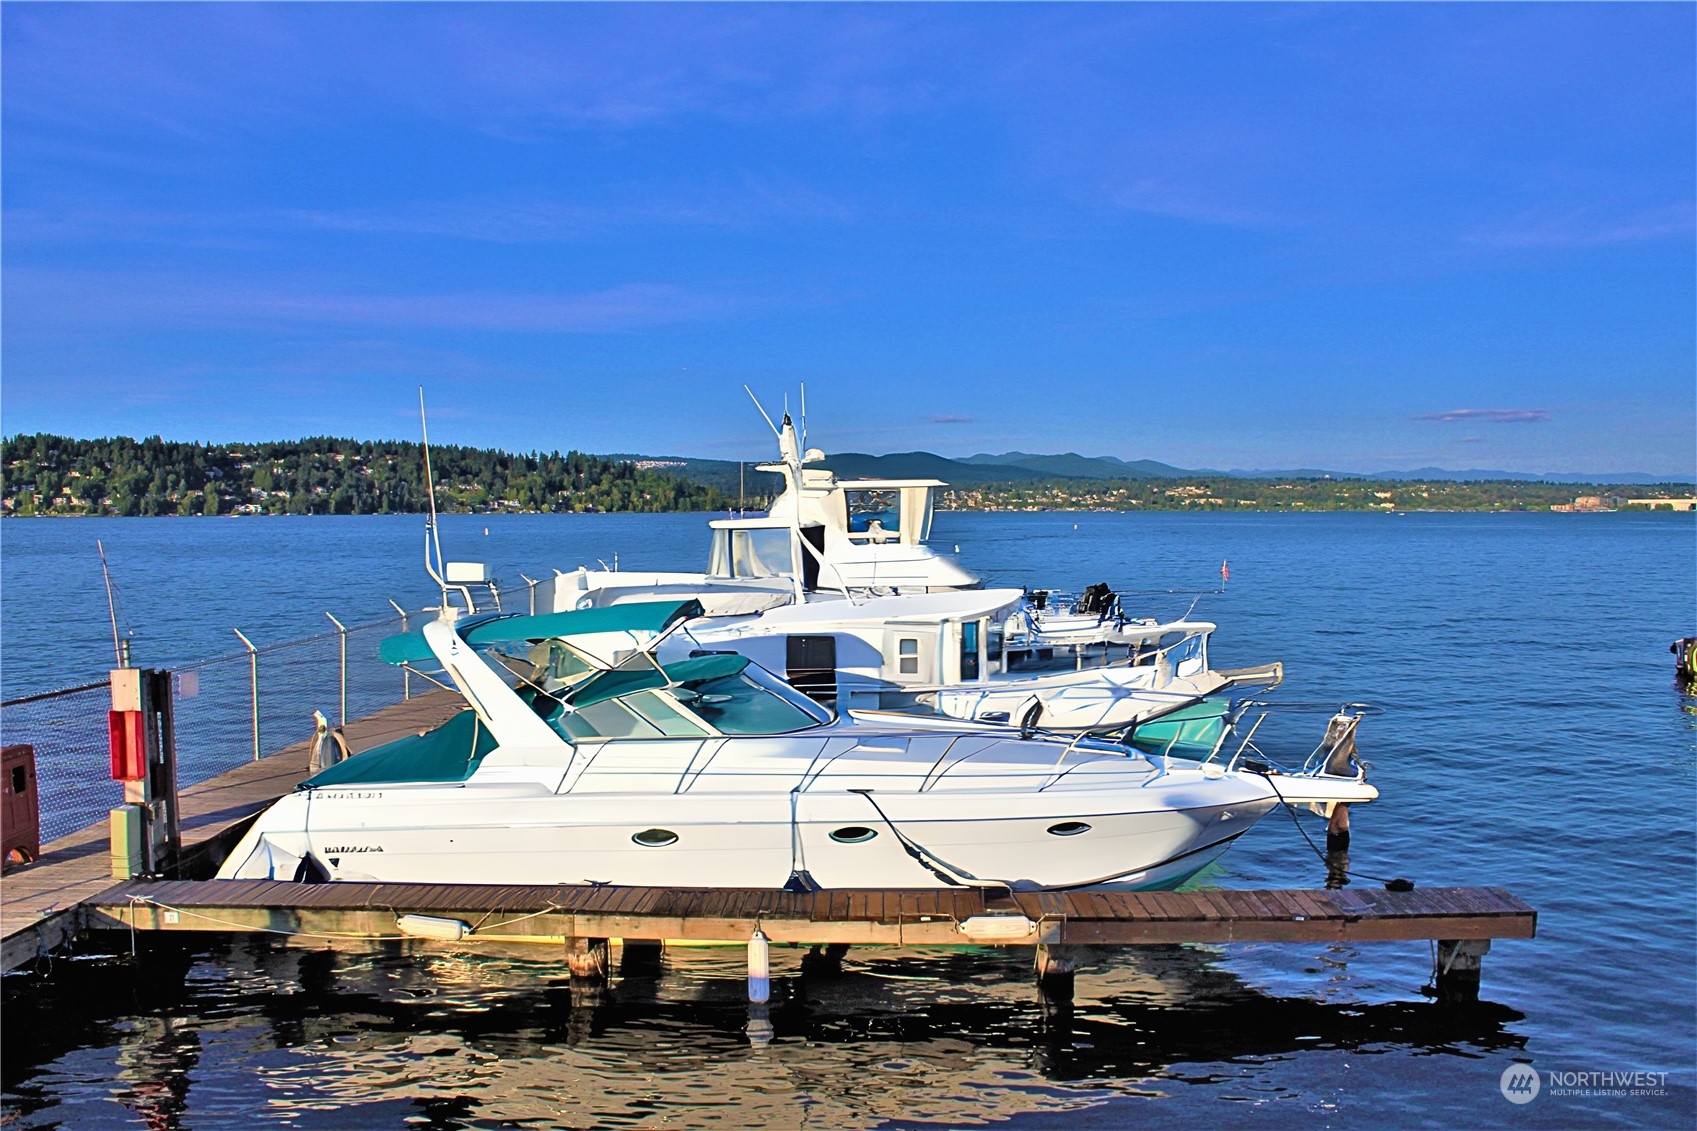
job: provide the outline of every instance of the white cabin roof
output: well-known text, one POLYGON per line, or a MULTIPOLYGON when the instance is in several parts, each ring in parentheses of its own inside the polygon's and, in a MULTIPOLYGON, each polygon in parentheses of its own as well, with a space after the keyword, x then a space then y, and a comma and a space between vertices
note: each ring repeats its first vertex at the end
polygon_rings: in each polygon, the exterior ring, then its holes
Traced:
POLYGON ((880 596, 851 602, 840 598, 824 599, 810 598, 806 604, 785 606, 767 611, 759 618, 764 625, 778 625, 800 629, 813 625, 895 621, 966 619, 992 615, 1020 602, 1025 594, 1019 588, 963 590, 920 594, 880 596))

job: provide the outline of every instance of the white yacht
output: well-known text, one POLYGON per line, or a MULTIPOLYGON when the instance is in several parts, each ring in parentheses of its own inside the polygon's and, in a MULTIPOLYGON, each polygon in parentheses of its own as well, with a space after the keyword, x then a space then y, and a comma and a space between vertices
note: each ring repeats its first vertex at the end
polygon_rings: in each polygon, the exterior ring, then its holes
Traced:
POLYGON ((565 611, 673 596, 698 598, 709 615, 748 613, 809 599, 811 595, 854 592, 876 594, 944 592, 977 587, 980 578, 963 568, 954 556, 929 545, 936 489, 947 485, 934 479, 878 479, 840 480, 828 469, 806 466, 826 458, 818 448, 803 451, 794 421, 786 413, 778 430, 780 460, 757 468, 784 476, 784 488, 765 515, 710 520, 712 540, 705 573, 575 569, 530 584, 530 612, 565 611))
MULTIPOLYGON (((733 650, 786 677, 790 684, 823 703, 850 709, 923 710, 965 720, 1032 725, 1065 732, 1124 732, 1238 685, 1275 683, 1283 676, 1280 665, 1225 673, 1209 668, 1208 640, 1216 625, 1201 621, 1096 621, 1085 630, 1052 629, 1036 619, 1023 591, 1012 589, 980 589, 938 593, 855 598, 783 606, 755 615, 689 621, 682 631, 697 648, 733 650)), ((674 636, 672 650, 684 647, 674 636)))
POLYGON ((589 882, 672 887, 904 888, 1001 885, 1023 889, 1172 888, 1207 865, 1281 801, 1330 807, 1376 798, 1361 769, 1268 776, 1222 756, 1203 762, 1148 756, 1114 743, 954 720, 822 707, 741 654, 709 653, 662 661, 668 630, 701 608, 687 600, 532 616, 456 617, 452 612, 384 645, 387 660, 440 668, 464 696, 468 707, 444 726, 352 757, 318 773, 264 811, 218 873, 222 878, 544 884, 589 882))

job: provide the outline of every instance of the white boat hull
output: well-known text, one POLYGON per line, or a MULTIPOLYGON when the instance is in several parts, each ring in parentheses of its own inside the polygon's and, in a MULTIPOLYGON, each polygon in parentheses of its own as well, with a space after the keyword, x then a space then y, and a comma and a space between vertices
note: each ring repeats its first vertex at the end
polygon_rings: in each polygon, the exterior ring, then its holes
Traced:
POLYGON ((1256 775, 1207 773, 1191 764, 1167 771, 1140 757, 1013 739, 1000 731, 826 739, 795 755, 796 743, 732 739, 715 751, 695 742, 622 743, 614 756, 584 750, 568 767, 531 766, 498 750, 468 782, 316 788, 285 796, 262 816, 219 873, 226 878, 294 879, 308 855, 334 880, 440 883, 574 884, 596 882, 641 886, 779 888, 799 872, 828 888, 927 888, 982 882, 1036 889, 1173 886, 1202 867, 1278 803, 1271 789, 1256 775), (690 776, 703 758, 713 770, 690 776))

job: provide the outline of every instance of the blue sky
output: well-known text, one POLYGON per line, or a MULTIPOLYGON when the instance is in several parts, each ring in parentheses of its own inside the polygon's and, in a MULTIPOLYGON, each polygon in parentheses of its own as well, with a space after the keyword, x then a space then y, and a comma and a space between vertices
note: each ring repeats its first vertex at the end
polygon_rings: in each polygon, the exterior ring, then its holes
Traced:
POLYGON ((416 386, 427 386, 434 438, 486 446, 751 457, 771 448, 741 384, 774 403, 806 381, 813 440, 830 450, 1075 451, 1197 466, 1642 471, 1691 478, 1697 458, 1697 297, 1694 293, 1694 7, 1659 5, 115 5, 6 3, 3 19, 3 331, 0 428, 211 439, 415 435, 416 386))

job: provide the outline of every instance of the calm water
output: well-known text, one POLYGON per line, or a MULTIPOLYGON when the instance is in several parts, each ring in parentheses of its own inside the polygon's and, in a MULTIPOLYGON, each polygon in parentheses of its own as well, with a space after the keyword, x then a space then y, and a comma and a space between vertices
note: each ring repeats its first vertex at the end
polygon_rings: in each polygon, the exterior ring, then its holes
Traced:
MULTIPOLYGON (((1152 948, 1085 969, 1071 1017, 1044 1017, 1018 955, 854 950, 841 976, 801 976, 798 951, 777 951, 772 1043, 750 1044, 738 954, 671 952, 662 978, 619 981, 600 1001, 573 1001, 557 966, 523 956, 322 951, 213 939, 183 955, 60 962, 50 979, 7 979, 3 1079, 9 1127, 226 1126, 239 1120, 286 1126, 901 1126, 1006 1122, 1016 1126, 1575 1126, 1690 1127, 1697 1119, 1696 704, 1673 687, 1669 642, 1696 629, 1697 545, 1689 515, 1131 515, 1059 514, 937 516, 937 537, 998 582, 1159 591, 1214 589, 1221 559, 1232 562, 1228 592, 1203 596, 1196 612, 1221 624, 1212 655, 1221 667, 1284 659, 1289 674, 1278 700, 1378 704, 1361 737, 1383 799, 1355 813, 1354 867, 1436 884, 1505 885, 1540 909, 1539 939, 1498 942, 1485 960, 1484 1005, 1441 1010, 1420 995, 1431 964, 1425 943, 1152 948), (1499 1076, 1516 1059, 1543 1070, 1667 1072, 1665 1095, 1542 1096, 1522 1107, 1501 1098, 1499 1076)), ((142 664, 232 652, 234 626, 261 643, 319 632, 327 609, 347 622, 422 603, 421 523, 413 518, 8 521, 1 524, 0 687, 6 697, 101 676, 111 645, 93 540, 104 539, 142 664)), ((702 516, 538 516, 444 520, 449 556, 490 561, 506 579, 618 557, 625 567, 699 568, 707 546, 702 516)), ((1317 886, 1323 874, 1286 819, 1274 815, 1236 846, 1207 882, 1230 887, 1317 886)), ((1271 746, 1308 749, 1324 716, 1295 715, 1272 726, 1271 746)), ((1192 596, 1149 591, 1125 602, 1157 616, 1183 613, 1192 596)))

